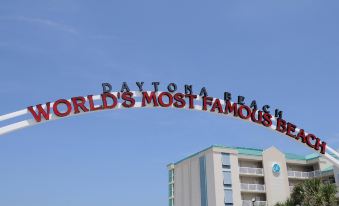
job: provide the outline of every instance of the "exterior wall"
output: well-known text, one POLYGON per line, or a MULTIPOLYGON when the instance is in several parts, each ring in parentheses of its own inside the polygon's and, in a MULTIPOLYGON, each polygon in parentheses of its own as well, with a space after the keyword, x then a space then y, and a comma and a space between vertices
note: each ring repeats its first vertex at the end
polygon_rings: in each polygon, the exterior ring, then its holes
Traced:
POLYGON ((224 195, 223 182, 222 163, 222 157, 221 153, 214 152, 213 154, 214 156, 214 162, 213 162, 215 167, 214 174, 215 180, 214 178, 215 184, 215 197, 216 201, 215 205, 218 206, 224 206, 224 195))
POLYGON ((207 192, 208 206, 224 206, 224 190, 223 179, 222 156, 222 152, 230 154, 231 170, 232 183, 233 203, 235 205, 241 205, 241 198, 239 176, 238 158, 235 150, 220 150, 211 148, 179 163, 175 165, 174 174, 175 178, 174 189, 174 206, 201 206, 201 196, 200 167, 199 158, 205 156, 206 170, 207 192))
POLYGON ((289 183, 287 173, 288 175, 287 170, 285 158, 285 155, 278 150, 274 147, 271 147, 263 152, 263 165, 265 177, 264 175, 265 182, 268 206, 272 206, 278 202, 280 202, 284 201, 288 198, 290 193, 289 188, 289 183), (275 162, 279 164, 281 169, 279 174, 276 174, 272 172, 272 166, 275 162))
POLYGON ((337 167, 333 167, 334 175, 335 180, 337 188, 339 189, 339 168, 337 167))
POLYGON ((216 200, 217 198, 216 206, 223 206, 225 205, 224 200, 225 196, 224 194, 223 175, 223 171, 227 171, 226 170, 222 168, 222 154, 229 154, 230 158, 230 166, 231 164, 230 170, 231 174, 232 184, 233 205, 241 205, 241 200, 240 183, 239 174, 238 155, 237 151, 229 149, 225 149, 215 148, 213 149, 214 157, 215 170, 216 194, 216 200))
POLYGON ((207 190, 207 194, 208 206, 224 206, 223 201, 224 196, 223 189, 223 178, 222 173, 221 158, 220 154, 214 153, 212 149, 203 152, 179 163, 175 165, 175 177, 174 192, 175 206, 201 206, 201 197, 200 166, 199 157, 205 157, 206 171, 207 190))
POLYGON ((244 200, 251 201, 254 196, 257 200, 267 199, 266 198, 265 194, 261 194, 259 193, 255 194, 247 193, 243 193, 242 195, 242 199, 244 200))
POLYGON ((320 159, 319 164, 320 170, 323 170, 329 167, 329 166, 333 166, 332 165, 327 159, 321 158, 320 159))
MULTIPOLYGON (((215 174, 217 171, 215 168, 216 164, 214 163, 214 159, 215 155, 213 153, 212 148, 205 153, 206 161, 206 170, 207 184, 207 188, 208 206, 217 206, 222 205, 217 205, 217 200, 216 191, 220 186, 217 184, 220 182, 216 181, 215 180, 215 174)), ((220 164, 222 163, 220 162, 219 162, 220 164)))
POLYGON ((225 195, 227 200, 233 199, 233 206, 239 206, 243 205, 243 199, 247 205, 251 205, 252 198, 256 199, 258 203, 263 204, 267 201, 267 206, 272 206, 279 202, 285 201, 290 196, 290 187, 306 180, 307 178, 294 176, 290 178, 288 176, 288 170, 292 171, 309 172, 321 169, 328 172, 322 173, 323 177, 329 179, 333 182, 333 173, 338 187, 339 185, 339 168, 334 168, 332 173, 330 168, 331 164, 318 158, 308 160, 300 158, 291 160, 286 158, 284 154, 274 147, 272 147, 264 151, 259 151, 260 157, 257 149, 255 155, 250 155, 253 150, 249 150, 249 154, 238 154, 238 150, 218 147, 212 147, 175 164, 170 165, 169 169, 174 169, 174 206, 225 206, 225 195), (248 173, 244 173, 240 174, 239 167, 258 168, 263 168, 263 173, 258 174, 248 173), (255 190, 241 189, 241 183, 248 184, 252 184, 265 185, 266 190, 255 190), (272 170, 273 163, 278 163, 280 166, 280 172, 275 174, 272 170), (231 172, 225 176, 224 172, 231 172), (224 177, 228 183, 224 182, 224 177))
POLYGON ((184 161, 176 165, 175 164, 174 177, 175 181, 174 186, 174 206, 201 206, 200 185, 199 159, 200 156, 194 157, 184 161))
POLYGON ((265 184, 264 177, 260 177, 246 176, 242 176, 240 177, 240 181, 241 183, 250 184, 259 184, 263 185, 265 184))
MULTIPOLYGON (((190 167, 191 181, 191 185, 190 202, 189 206, 192 205, 192 206, 195 205, 199 206, 200 204, 200 188, 199 167, 199 163, 198 158, 192 160, 190 167)), ((178 206, 180 206, 179 204, 178 206)))
POLYGON ((233 197, 233 201, 234 205, 241 205, 242 203, 240 185, 240 181, 238 159, 237 154, 230 154, 231 161, 231 165, 232 183, 233 197))
POLYGON ((254 160, 250 161, 245 159, 239 159, 239 167, 245 167, 258 168, 262 168, 262 162, 260 161, 252 161, 254 160))
POLYGON ((293 164, 289 164, 288 162, 287 167, 288 171, 296 171, 307 172, 314 171, 314 169, 313 165, 309 165, 293 164))

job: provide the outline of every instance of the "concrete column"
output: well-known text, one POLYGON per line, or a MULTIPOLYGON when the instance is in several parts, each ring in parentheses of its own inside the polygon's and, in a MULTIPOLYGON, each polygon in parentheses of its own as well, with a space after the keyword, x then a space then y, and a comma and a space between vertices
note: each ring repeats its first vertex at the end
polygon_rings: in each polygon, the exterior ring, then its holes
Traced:
POLYGON ((231 165, 232 183, 233 197, 233 201, 234 205, 242 205, 241 194, 240 188, 240 184, 239 167, 238 158, 237 154, 230 154, 231 165))
POLYGON ((267 198, 268 206, 274 206, 278 202, 282 202, 286 200, 289 196, 289 185, 287 169, 285 158, 284 154, 274 147, 271 147, 263 152, 263 165, 265 176, 266 194, 267 198), (280 167, 280 172, 273 172, 273 165, 277 163, 280 167))

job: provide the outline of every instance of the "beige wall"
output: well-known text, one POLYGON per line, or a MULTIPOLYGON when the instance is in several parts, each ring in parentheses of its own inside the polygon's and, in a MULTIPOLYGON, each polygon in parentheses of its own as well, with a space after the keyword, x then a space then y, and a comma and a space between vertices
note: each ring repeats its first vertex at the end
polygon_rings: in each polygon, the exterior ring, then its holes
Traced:
POLYGON ((259 177, 261 176, 256 177, 250 176, 242 176, 240 177, 240 181, 241 183, 250 184, 263 184, 261 185, 265 184, 264 177, 259 177))
POLYGON ((288 163, 287 166, 288 171, 298 171, 305 172, 314 171, 314 167, 315 169, 316 167, 312 165, 298 164, 292 164, 288 163))
POLYGON ((230 149, 213 148, 214 159, 215 169, 215 182, 219 184, 216 185, 216 192, 217 206, 224 206, 224 191, 223 178, 222 157, 222 153, 225 153, 230 154, 231 169, 232 183, 233 204, 236 206, 237 205, 241 205, 241 197, 240 186, 238 158, 238 152, 234 150, 230 149))
POLYGON ((174 192, 175 206, 200 206, 200 185, 199 162, 199 156, 195 156, 176 165, 175 164, 174 177, 175 175, 174 192))
POLYGON ((258 168, 262 168, 262 161, 255 161, 251 160, 253 161, 247 160, 239 160, 239 167, 247 167, 258 168))
MULTIPOLYGON (((210 206, 224 206, 224 192, 223 177, 222 158, 221 151, 217 149, 210 149, 179 163, 175 165, 175 177, 174 192, 175 206, 201 206, 200 199, 200 175, 199 158, 204 155, 206 159, 206 169, 208 204, 210 206)), ((234 205, 241 205, 241 198, 239 174, 238 160, 236 152, 233 150, 223 150, 226 154, 231 152, 230 156, 231 166, 232 181, 233 201, 234 205)))
POLYGON ((174 192, 175 206, 201 206, 200 185, 200 175, 199 158, 204 155, 206 159, 206 170, 207 186, 207 190, 208 206, 224 206, 223 201, 224 195, 222 187, 223 187, 223 179, 221 167, 221 157, 214 153, 212 149, 203 152, 175 165, 175 177, 174 192))
POLYGON ((216 170, 217 171, 215 168, 216 164, 214 164, 214 155, 212 149, 209 150, 205 152, 206 162, 206 169, 207 187, 208 205, 208 206, 221 206, 220 203, 217 205, 217 202, 219 202, 216 195, 216 190, 220 183, 221 182, 215 181, 216 170))
MULTIPOLYGON (((207 188, 208 206, 224 206, 224 196, 223 173, 222 162, 222 153, 226 153, 230 154, 232 182, 233 203, 236 206, 242 205, 242 199, 247 200, 251 200, 254 196, 258 200, 266 200, 269 206, 274 206, 275 203, 284 201, 289 197, 290 193, 289 182, 285 155, 274 147, 264 150, 261 157, 253 156, 239 155, 236 150, 225 148, 214 147, 199 153, 175 165, 175 175, 174 192, 175 206, 201 206, 200 187, 200 175, 199 158, 204 155, 206 159, 206 170, 207 188), (240 186, 240 182, 252 184, 265 184, 266 188, 266 194, 262 193, 248 192, 241 192, 240 186), (246 167, 253 167, 258 168, 262 167, 264 171, 264 177, 239 175, 239 165, 246 167), (279 175, 274 174, 272 170, 272 165, 277 162, 281 168, 279 175)), ((300 171, 307 171, 319 168, 325 169, 330 165, 325 161, 319 162, 318 158, 317 160, 306 161, 288 160, 288 164, 291 170, 300 171)), ((339 168, 334 169, 336 181, 339 187, 339 168)), ((303 180, 290 179, 291 185, 297 184, 303 180)))
POLYGON ((290 191, 289 190, 287 171, 286 163, 284 154, 274 147, 271 147, 263 152, 263 166, 265 175, 264 179, 265 179, 266 190, 268 206, 273 206, 275 203, 285 201, 289 196, 290 191), (279 175, 275 175, 272 171, 272 166, 274 163, 278 163, 280 165, 281 169, 280 173, 279 175))
POLYGON ((241 205, 241 200, 240 183, 239 170, 238 159, 237 154, 230 154, 231 166, 232 184, 233 197, 233 201, 234 205, 241 205))
POLYGON ((213 154, 214 158, 215 172, 214 170, 215 182, 215 192, 216 206, 224 206, 224 194, 223 183, 222 164, 222 158, 220 154, 221 153, 215 152, 213 154))
POLYGON ((337 167, 333 167, 334 175, 336 184, 338 189, 339 189, 339 168, 337 167))
POLYGON ((323 170, 327 168, 332 165, 329 161, 329 160, 326 159, 321 157, 320 160, 319 164, 320 170, 323 170))
POLYGON ((254 198, 259 201, 266 201, 266 196, 265 194, 261 194, 257 193, 258 194, 252 193, 244 193, 240 196, 242 196, 242 200, 252 200, 254 198))

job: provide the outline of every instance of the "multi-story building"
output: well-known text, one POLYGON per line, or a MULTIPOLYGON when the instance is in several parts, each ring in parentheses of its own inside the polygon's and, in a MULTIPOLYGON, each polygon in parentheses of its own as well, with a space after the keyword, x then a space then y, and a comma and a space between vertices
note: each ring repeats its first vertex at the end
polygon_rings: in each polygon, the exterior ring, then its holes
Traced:
POLYGON ((317 154, 311 154, 306 156, 302 156, 288 153, 284 153, 273 147, 263 150, 259 149, 235 147, 212 146, 206 149, 177 162, 168 165, 169 175, 169 206, 250 206, 254 205, 261 206, 272 206, 278 202, 285 201, 289 196, 293 188, 293 186, 307 179, 319 177, 325 182, 339 185, 339 171, 333 168, 331 163, 317 154))

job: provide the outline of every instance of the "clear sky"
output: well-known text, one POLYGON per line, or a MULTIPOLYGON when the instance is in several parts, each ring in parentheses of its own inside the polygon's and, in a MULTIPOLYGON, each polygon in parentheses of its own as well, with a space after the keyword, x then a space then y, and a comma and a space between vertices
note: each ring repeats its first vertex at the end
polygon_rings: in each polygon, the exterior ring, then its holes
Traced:
MULTIPOLYGON (((339 4, 338 0, 320 1, 305 0, 263 1, 212 1, 188 0, 104 1, 50 0, 32 1, 0 0, 0 115, 49 101, 75 96, 101 93, 101 82, 110 82, 116 90, 120 88, 122 81, 126 81, 135 89, 134 81, 144 81, 146 89, 151 89, 151 81, 160 81, 162 90, 167 82, 176 82, 181 90, 184 83, 193 84, 196 89, 206 86, 211 96, 223 98, 223 92, 228 91, 236 95, 244 95, 248 101, 255 99, 260 105, 267 104, 283 110, 285 119, 318 135, 335 148, 339 148, 338 108, 339 102, 339 23, 339 4)), ((175 110, 159 110, 145 109, 101 112, 49 123, 5 135, 0 138, 0 205, 13 206, 123 206, 136 205, 167 206, 167 165, 213 144, 261 148, 266 148, 274 145, 283 151, 304 154, 313 152, 304 147, 264 128, 233 119, 204 113, 175 110)))

